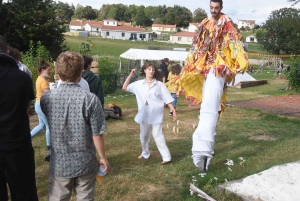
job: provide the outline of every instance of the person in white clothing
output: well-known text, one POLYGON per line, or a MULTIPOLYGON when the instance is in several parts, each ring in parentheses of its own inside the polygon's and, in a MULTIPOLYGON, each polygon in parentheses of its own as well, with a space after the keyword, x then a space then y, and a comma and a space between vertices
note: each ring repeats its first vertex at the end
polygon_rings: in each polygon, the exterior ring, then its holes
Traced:
POLYGON ((171 155, 166 143, 162 129, 164 106, 165 102, 173 112, 173 120, 175 121, 177 117, 175 109, 172 104, 173 99, 170 93, 165 85, 160 81, 158 81, 161 76, 156 66, 152 64, 145 64, 141 69, 141 75, 145 77, 145 79, 139 80, 129 84, 132 76, 136 73, 136 69, 133 69, 130 74, 125 81, 122 89, 131 92, 135 94, 138 106, 138 112, 134 120, 140 125, 140 139, 142 147, 142 153, 137 159, 148 159, 150 156, 149 146, 150 140, 150 129, 152 124, 152 134, 163 161, 160 163, 163 165, 169 163, 171 160, 171 155))
MULTIPOLYGON (((90 89, 88 83, 85 79, 81 78, 79 82, 77 84, 83 89, 89 92, 90 92, 90 89)), ((63 84, 63 81, 59 80, 57 84, 57 89, 59 87, 62 82, 63 84)))

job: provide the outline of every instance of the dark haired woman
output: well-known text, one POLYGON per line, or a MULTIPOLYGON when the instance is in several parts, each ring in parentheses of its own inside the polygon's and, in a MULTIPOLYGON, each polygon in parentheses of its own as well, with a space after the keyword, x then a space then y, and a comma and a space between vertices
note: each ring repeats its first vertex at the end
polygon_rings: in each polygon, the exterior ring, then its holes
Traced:
POLYGON ((162 131, 163 116, 164 108, 164 103, 168 104, 168 106, 172 109, 173 113, 173 120, 177 120, 176 112, 172 104, 173 99, 169 92, 167 88, 162 82, 158 81, 161 77, 161 73, 158 71, 157 67, 151 64, 145 64, 141 69, 141 75, 146 78, 136 81, 130 84, 130 79, 135 73, 137 69, 133 69, 128 77, 124 83, 122 89, 131 92, 135 94, 137 100, 138 108, 138 113, 135 118, 135 120, 140 126, 140 139, 142 147, 142 152, 138 159, 142 159, 143 158, 148 159, 150 156, 149 146, 150 140, 150 129, 152 124, 152 134, 163 161, 161 163, 162 165, 166 164, 171 161, 171 155, 165 141, 164 135, 162 131))
MULTIPOLYGON (((44 60, 41 60, 38 67, 39 75, 36 81, 36 93, 35 110, 38 115, 39 123, 31 132, 31 137, 35 136, 37 134, 46 127, 46 146, 47 150, 50 150, 50 135, 49 126, 46 117, 42 111, 40 105, 40 99, 43 93, 49 90, 50 90, 49 81, 51 70, 51 66, 44 60)), ((50 160, 48 159, 47 159, 45 160, 50 160)))

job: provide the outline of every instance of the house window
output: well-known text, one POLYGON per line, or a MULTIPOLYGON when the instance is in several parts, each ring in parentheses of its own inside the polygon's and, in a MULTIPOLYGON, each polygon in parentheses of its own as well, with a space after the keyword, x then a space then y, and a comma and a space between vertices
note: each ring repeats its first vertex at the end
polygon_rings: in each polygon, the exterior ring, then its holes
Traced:
POLYGON ((192 38, 190 36, 188 39, 188 42, 191 42, 192 40, 192 38))
POLYGON ((99 32, 99 28, 97 28, 96 32, 97 30, 97 34, 99 32))
POLYGON ((254 42, 254 37, 250 37, 250 42, 254 42))
POLYGON ((140 34, 140 38, 142 39, 146 37, 146 34, 140 34))
POLYGON ((108 20, 106 23, 107 24, 109 24, 108 20))
POLYGON ((109 36, 109 32, 106 32, 106 36, 109 36))
POLYGON ((178 37, 178 41, 181 41, 181 37, 178 37))
POLYGON ((113 25, 115 25, 115 22, 113 22, 113 25))
POLYGON ((125 37, 125 33, 122 33, 122 37, 125 37))

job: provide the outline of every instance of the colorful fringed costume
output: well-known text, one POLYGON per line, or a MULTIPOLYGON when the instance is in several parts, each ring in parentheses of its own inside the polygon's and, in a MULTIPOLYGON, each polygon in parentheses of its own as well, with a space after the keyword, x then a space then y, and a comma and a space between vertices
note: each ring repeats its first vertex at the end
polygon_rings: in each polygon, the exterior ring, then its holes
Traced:
POLYGON ((193 139, 192 156, 194 164, 202 170, 206 171, 214 153, 214 147, 216 131, 216 126, 220 113, 224 111, 226 99, 226 83, 231 81, 237 73, 246 71, 248 64, 248 59, 246 54, 240 41, 240 35, 236 30, 230 18, 221 12, 219 18, 216 22, 213 18, 203 20, 199 27, 199 30, 194 37, 192 46, 186 60, 185 66, 182 69, 180 78, 177 82, 179 86, 179 90, 185 94, 187 100, 192 101, 191 105, 201 104, 200 115, 200 120, 198 126, 193 135, 193 139))
MULTIPOLYGON (((191 105, 200 104, 202 101, 202 88, 205 77, 211 68, 215 68, 215 76, 226 76, 226 82, 231 81, 238 72, 244 72, 248 67, 248 58, 246 53, 244 52, 242 44, 240 41, 241 35, 237 32, 231 19, 226 14, 222 14, 217 22, 214 22, 207 18, 203 20, 198 28, 198 32, 195 34, 191 48, 184 65, 179 83, 182 94, 185 94, 187 100, 192 101, 191 105)), ((223 94, 221 102, 222 110, 223 112, 226 100, 226 93, 223 94)))

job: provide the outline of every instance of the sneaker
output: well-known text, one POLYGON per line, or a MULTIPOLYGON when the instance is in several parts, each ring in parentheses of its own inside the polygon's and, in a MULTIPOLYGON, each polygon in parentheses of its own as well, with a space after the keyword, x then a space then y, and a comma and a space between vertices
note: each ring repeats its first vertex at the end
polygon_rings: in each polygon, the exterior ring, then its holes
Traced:
POLYGON ((169 116, 173 116, 173 112, 171 112, 170 111, 169 116))
POLYGON ((201 155, 200 160, 197 164, 197 166, 200 170, 201 171, 206 172, 207 160, 207 156, 202 156, 201 155))
POLYGON ((51 150, 49 150, 45 158, 45 161, 50 162, 51 154, 51 150))

